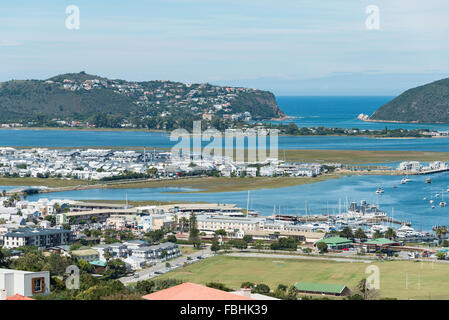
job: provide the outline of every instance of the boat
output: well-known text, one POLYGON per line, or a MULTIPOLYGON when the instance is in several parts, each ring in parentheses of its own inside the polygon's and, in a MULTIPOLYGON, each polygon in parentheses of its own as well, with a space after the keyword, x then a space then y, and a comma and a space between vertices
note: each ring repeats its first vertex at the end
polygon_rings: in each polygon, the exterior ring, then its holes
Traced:
POLYGON ((434 200, 432 199, 429 201, 432 205, 434 202, 434 200))
POLYGON ((427 200, 426 196, 425 198, 424 196, 423 200, 427 200))
POLYGON ((401 180, 401 184, 405 184, 411 181, 408 177, 406 177, 401 180))
POLYGON ((439 197, 440 195, 441 194, 437 193, 436 192, 435 197, 439 197))
POLYGON ((380 187, 376 190, 376 194, 380 194, 384 193, 384 191, 382 187, 380 187))
POLYGON ((445 207, 446 206, 446 202, 444 202, 444 195, 442 190, 442 198, 440 204, 439 202, 440 207, 445 207))
POLYGON ((385 212, 381 210, 378 206, 373 204, 368 204, 365 200, 361 200, 359 205, 355 202, 351 202, 351 203, 347 211, 347 213, 341 215, 342 218, 346 218, 350 217, 355 218, 372 218, 385 217, 387 216, 385 212))
POLYGON ((429 178, 427 178, 426 181, 426 183, 430 184, 431 183, 431 179, 429 178))
POLYGON ((398 186, 397 185, 393 185, 392 188, 397 188, 398 186))
POLYGON ((435 206, 433 205, 432 204, 431 209, 435 209, 435 206))

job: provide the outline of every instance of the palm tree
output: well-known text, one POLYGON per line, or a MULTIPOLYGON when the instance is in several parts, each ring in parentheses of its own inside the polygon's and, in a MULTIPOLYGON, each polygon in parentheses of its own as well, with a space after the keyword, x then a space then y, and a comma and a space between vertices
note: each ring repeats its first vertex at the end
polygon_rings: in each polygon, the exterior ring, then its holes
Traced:
POLYGON ((343 237, 351 239, 354 238, 354 233, 353 235, 351 228, 347 227, 346 227, 340 232, 340 236, 343 237))
POLYGON ((448 230, 446 226, 442 226, 441 228, 441 232, 443 237, 446 237, 446 235, 448 232, 448 230))
POLYGON ((442 234, 442 229, 441 227, 438 227, 434 228, 435 233, 438 238, 438 244, 440 244, 440 242, 442 234))
POLYGON ((175 215, 177 214, 173 215, 173 219, 175 222, 175 227, 176 231, 179 231, 179 219, 177 215, 175 215))
POLYGON ((355 233, 354 236, 355 238, 360 240, 365 239, 367 239, 367 237, 364 231, 362 230, 364 229, 358 228, 355 233))
POLYGON ((382 238, 383 237, 383 233, 378 230, 376 230, 372 237, 374 239, 382 238))
POLYGON ((187 225, 188 227, 188 222, 189 222, 187 218, 186 217, 182 217, 181 220, 181 230, 182 232, 186 232, 188 230, 187 225))
POLYGON ((388 229, 385 233, 385 237, 391 240, 392 239, 396 237, 396 232, 393 230, 395 229, 389 228, 388 229))

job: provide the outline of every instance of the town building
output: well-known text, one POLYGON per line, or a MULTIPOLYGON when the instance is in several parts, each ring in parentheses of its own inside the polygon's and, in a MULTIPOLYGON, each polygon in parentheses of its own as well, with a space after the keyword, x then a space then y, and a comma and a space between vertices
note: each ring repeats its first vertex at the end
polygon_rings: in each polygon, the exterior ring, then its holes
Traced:
POLYGON ((53 247, 70 244, 73 235, 72 231, 63 229, 55 228, 50 229, 34 228, 22 228, 6 233, 3 238, 5 248, 14 248, 26 246, 35 246, 39 248, 44 248, 53 247))

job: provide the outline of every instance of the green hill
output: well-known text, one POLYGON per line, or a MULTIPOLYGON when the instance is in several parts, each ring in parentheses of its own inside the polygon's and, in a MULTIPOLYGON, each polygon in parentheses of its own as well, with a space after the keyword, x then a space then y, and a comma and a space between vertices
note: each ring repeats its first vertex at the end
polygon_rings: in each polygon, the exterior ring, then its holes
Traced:
POLYGON ((397 121, 406 122, 429 123, 449 123, 449 78, 428 84, 411 89, 406 91, 391 101, 379 108, 370 118, 370 120, 383 121, 397 121))
POLYGON ((254 89, 217 86, 209 84, 189 84, 167 81, 132 82, 124 80, 113 80, 81 72, 59 75, 46 80, 16 80, 0 83, 0 121, 4 123, 18 122, 27 125, 51 125, 76 122, 89 123, 98 127, 120 127, 126 124, 138 127, 146 127, 164 129, 187 126, 187 122, 195 120, 204 119, 218 121, 243 120, 249 117, 254 120, 260 120, 283 116, 272 93, 254 89))

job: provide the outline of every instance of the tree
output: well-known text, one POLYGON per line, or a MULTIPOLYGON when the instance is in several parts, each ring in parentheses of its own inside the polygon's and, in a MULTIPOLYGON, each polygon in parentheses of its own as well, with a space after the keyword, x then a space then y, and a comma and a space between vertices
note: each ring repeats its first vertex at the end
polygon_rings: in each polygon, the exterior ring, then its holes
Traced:
POLYGON ((256 293, 262 294, 266 294, 270 292, 270 289, 268 285, 261 283, 262 284, 258 284, 254 287, 253 292, 256 293))
POLYGON ((241 288, 246 288, 244 287, 249 288, 253 288, 255 285, 255 283, 246 281, 247 282, 244 282, 241 284, 241 288))
POLYGON ((118 278, 126 273, 127 269, 126 268, 125 262, 119 259, 112 259, 107 262, 107 264, 106 269, 104 274, 105 278, 115 279, 118 278))
POLYGON ((352 228, 346 227, 340 232, 340 236, 343 237, 350 239, 354 238, 354 235, 351 229, 352 228))
POLYGON ((72 264, 72 260, 62 256, 58 253, 54 252, 49 255, 47 259, 47 262, 44 267, 44 270, 46 270, 50 271, 50 274, 56 276, 56 275, 61 276, 64 274, 67 267, 72 264))
POLYGON ((326 243, 321 241, 322 242, 318 242, 317 245, 317 249, 318 249, 320 253, 324 253, 327 252, 328 248, 327 244, 326 243))
POLYGON ((189 221, 186 217, 182 217, 180 220, 181 228, 181 232, 186 232, 188 229, 188 225, 189 221))
POLYGON ((308 254, 312 252, 312 249, 310 248, 303 248, 302 251, 303 253, 308 254))
POLYGON ((363 240, 367 239, 367 236, 363 230, 364 229, 358 228, 355 233, 354 236, 356 239, 363 240))
POLYGON ((438 260, 445 260, 446 258, 446 253, 444 252, 440 252, 436 253, 436 256, 438 260))
POLYGON ((167 239, 168 242, 177 243, 177 239, 175 235, 169 235, 168 234, 167 239))
POLYGON ((367 279, 362 279, 357 285, 356 290, 356 294, 359 294, 363 299, 364 300, 376 300, 378 295, 378 294, 377 290, 373 289, 370 289, 368 284, 367 279))
POLYGON ((264 242, 261 240, 256 240, 255 245, 254 243, 254 248, 260 251, 261 250, 262 250, 264 246, 264 242))
POLYGON ((224 229, 219 229, 215 231, 215 235, 217 236, 221 236, 220 235, 224 237, 226 237, 227 233, 224 229))
POLYGON ((6 267, 8 263, 7 262, 8 254, 4 251, 2 247, 0 247, 0 267, 6 267))
POLYGON ((155 243, 160 242, 163 238, 165 234, 163 230, 153 230, 146 233, 145 236, 151 243, 155 243))
POLYGON ((385 233, 385 237, 391 240, 395 238, 396 236, 396 231, 395 233, 394 229, 390 228, 389 227, 385 233))
POLYGON ((234 247, 241 250, 247 249, 248 246, 246 241, 242 240, 237 240, 236 242, 235 240, 234 247))
POLYGON ((190 216, 189 227, 190 225, 189 236, 189 240, 192 244, 193 242, 194 247, 199 248, 201 247, 201 240, 199 235, 199 231, 197 227, 197 221, 196 216, 193 212, 190 216))
POLYGON ((376 230, 372 236, 373 240, 374 239, 382 238, 384 236, 383 233, 378 230, 376 230))
POLYGON ((90 218, 90 221, 93 223, 97 223, 99 221, 98 218, 99 217, 93 216, 90 218))
POLYGON ((224 291, 231 291, 233 290, 227 287, 223 284, 218 282, 210 282, 205 284, 207 285, 205 286, 212 288, 224 291))
POLYGON ((211 249, 214 252, 218 252, 220 250, 220 246, 217 240, 213 240, 212 242, 211 249))
POLYGON ((108 251, 107 250, 104 254, 104 259, 105 257, 106 261, 108 261, 112 258, 112 254, 108 251))

